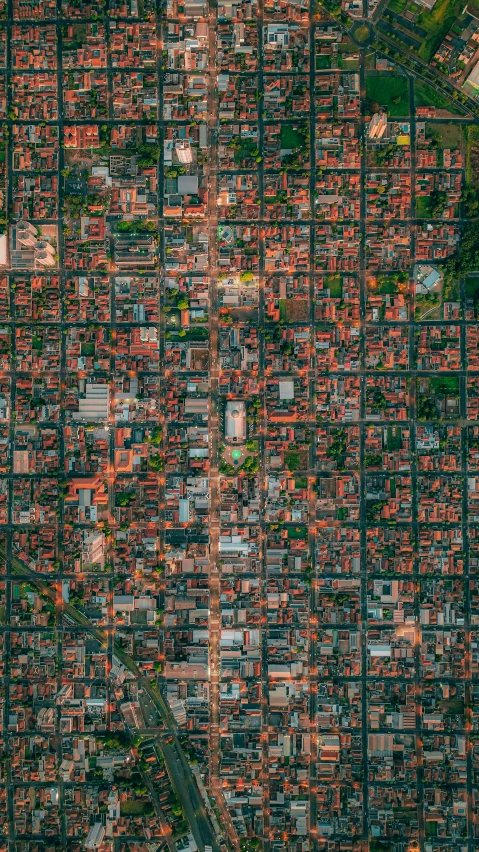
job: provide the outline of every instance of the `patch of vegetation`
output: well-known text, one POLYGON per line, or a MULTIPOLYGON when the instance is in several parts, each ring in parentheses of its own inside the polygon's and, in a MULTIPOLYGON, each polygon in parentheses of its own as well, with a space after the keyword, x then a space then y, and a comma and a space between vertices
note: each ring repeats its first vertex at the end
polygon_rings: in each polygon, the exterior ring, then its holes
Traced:
POLYGON ((163 457, 158 453, 154 453, 156 454, 151 455, 148 461, 151 469, 156 472, 159 472, 163 470, 163 457))
POLYGON ((339 470, 344 470, 345 466, 345 459, 347 451, 347 429, 338 429, 335 433, 331 444, 326 453, 327 457, 334 459, 339 470))
POLYGON ((367 41, 370 35, 370 31, 368 26, 361 24, 354 29, 354 36, 359 43, 363 43, 367 41))
POLYGON ((441 298, 440 293, 436 292, 431 293, 419 294, 416 295, 415 320, 420 320, 426 317, 431 317, 433 308, 437 308, 441 303, 441 298))
POLYGON ((139 221, 131 220, 133 221, 121 220, 116 226, 116 231, 125 233, 150 232, 156 231, 157 227, 154 221, 139 221))
POLYGON ((248 476, 253 477, 257 472, 259 468, 259 460, 258 456, 247 456, 240 468, 240 470, 248 476))
POLYGON ((285 463, 288 469, 293 472, 299 469, 301 465, 301 457, 299 452, 295 451, 289 451, 285 453, 285 463))
POLYGON ((291 150, 291 153, 283 157, 281 161, 281 171, 303 166, 303 158, 308 155, 310 142, 309 135, 309 127, 305 124, 294 127, 291 125, 281 125, 280 141, 281 149, 291 150))
POLYGON ((120 812, 122 816, 137 815, 152 815, 154 811, 154 808, 152 803, 148 801, 138 800, 131 800, 120 803, 120 812))
POLYGON ((309 307, 307 299, 279 299, 280 320, 288 322, 303 321, 307 321, 309 317, 309 307))
POLYGON ((476 223, 470 223, 465 224, 463 232, 462 239, 455 253, 445 261, 444 265, 445 277, 445 281, 449 282, 454 279, 458 279, 462 276, 470 272, 474 272, 479 270, 479 229, 476 223))
POLYGON ((257 852, 263 848, 262 842, 259 838, 255 837, 250 837, 246 838, 242 838, 240 842, 240 846, 241 852, 257 852))
POLYGON ((458 122, 445 122, 441 123, 429 124, 426 127, 426 138, 430 140, 436 146, 441 149, 448 148, 461 148, 463 140, 462 128, 458 122))
POLYGON ((81 343, 81 355, 85 357, 93 357, 95 354, 95 344, 93 343, 81 343))
POLYGON ((325 55, 318 54, 316 57, 316 70, 323 70, 331 68, 331 59, 329 55, 325 55))
POLYGON ((385 410, 387 406, 387 400, 385 395, 383 391, 379 388, 375 388, 368 392, 368 402, 371 406, 372 411, 376 413, 381 412, 385 410))
POLYGON ((366 467, 379 467, 382 463, 382 455, 378 454, 366 453, 364 461, 366 467))
POLYGON ((402 76, 378 76, 368 76, 366 80, 366 86, 367 106, 369 111, 373 112, 377 111, 376 107, 385 107, 391 117, 408 116, 410 111, 409 102, 409 87, 407 78, 402 76))
POLYGON ((108 734, 103 741, 103 745, 105 749, 111 750, 116 749, 128 748, 130 744, 130 736, 126 733, 122 731, 116 731, 108 734))
POLYGON ((373 523, 379 520, 381 516, 384 507, 388 502, 385 500, 376 500, 374 501, 368 501, 366 505, 366 519, 367 523, 373 523))
POLYGON ((438 414, 436 407, 438 400, 447 397, 457 397, 459 393, 459 381, 457 377, 451 376, 438 376, 429 378, 429 384, 428 391, 422 392, 418 390, 417 397, 417 415, 419 420, 433 420, 437 418, 438 414))
POLYGON ((408 275, 405 271, 391 275, 378 275, 376 281, 377 287, 374 289, 382 295, 397 295, 400 284, 406 284, 408 280, 408 275))
POLYGON ((449 716, 460 716, 464 715, 464 703, 462 699, 458 698, 455 698, 441 701, 440 704, 441 709, 444 715, 449 716))
POLYGON ((465 283, 465 294, 467 299, 472 299, 472 300, 476 306, 479 302, 479 276, 475 276, 466 278, 465 283))
POLYGON ((162 437, 162 428, 159 426, 155 426, 152 431, 150 436, 148 442, 158 447, 161 443, 162 437))
POLYGON ((464 187, 461 198, 464 205, 465 214, 469 218, 476 218, 479 212, 479 189, 470 185, 464 187))
POLYGON ((454 376, 439 376, 429 378, 429 385, 432 392, 438 396, 457 396, 459 392, 459 379, 454 376))
POLYGON ((387 428, 387 447, 388 451, 396 451, 402 449, 403 444, 402 435, 402 430, 398 427, 393 426, 387 428))
POLYGON ((115 507, 122 507, 126 508, 130 506, 130 504, 134 502, 136 498, 136 491, 124 491, 126 492, 116 493, 115 498, 115 507))
POLYGON ((156 144, 143 144, 139 146, 138 151, 137 165, 141 168, 147 168, 152 166, 156 166, 160 156, 160 147, 156 144))
POLYGON ((256 141, 250 138, 242 138, 238 136, 232 138, 230 145, 234 152, 235 165, 239 166, 249 159, 254 160, 259 163, 262 159, 259 152, 256 141))
POLYGON ((280 140, 281 148, 294 149, 303 145, 303 136, 293 125, 287 124, 281 125, 280 140))
POLYGON ((429 34, 422 41, 418 54, 425 62, 430 62, 431 59, 464 7, 462 0, 437 0, 432 9, 424 9, 418 17, 415 23, 420 27, 424 29, 429 34))
POLYGON ((307 537, 307 527, 303 525, 298 527, 288 527, 288 538, 297 540, 306 539, 307 537))
POLYGON ((464 203, 466 215, 471 218, 478 215, 479 211, 479 127, 476 126, 466 127, 466 138, 467 142, 466 157, 466 178, 467 184, 462 193, 462 199, 464 203))
POLYGON ((446 110, 453 114, 462 114, 462 110, 458 108, 456 104, 442 92, 437 89, 430 86, 422 80, 416 79, 414 82, 414 96, 415 106, 432 106, 438 109, 446 110))
POLYGON ((445 208, 447 204, 448 197, 446 192, 435 189, 430 196, 419 196, 416 200, 416 211, 418 218, 424 217, 433 219, 442 217, 445 208))
POLYGON ((393 848, 392 842, 385 840, 380 840, 375 838, 370 840, 369 847, 370 852, 392 852, 393 848))
POLYGON ((423 393, 418 393, 417 398, 417 416, 419 420, 431 420, 435 418, 436 414, 435 400, 423 393))
POLYGON ((329 289, 331 298, 337 298, 341 299, 343 291, 341 276, 339 275, 332 275, 327 277, 325 280, 326 287, 329 289))
POLYGON ((402 13, 408 4, 409 0, 391 0, 388 6, 389 10, 398 14, 402 13))

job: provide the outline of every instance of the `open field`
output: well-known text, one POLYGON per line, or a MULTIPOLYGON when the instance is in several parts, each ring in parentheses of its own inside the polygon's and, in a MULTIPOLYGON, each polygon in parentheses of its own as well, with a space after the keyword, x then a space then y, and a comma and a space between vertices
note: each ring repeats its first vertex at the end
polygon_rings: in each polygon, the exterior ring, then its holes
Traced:
POLYGON ((366 94, 368 103, 376 103, 387 109, 389 116, 396 117, 408 116, 410 111, 409 106, 409 96, 408 81, 405 77, 388 75, 380 76, 371 76, 366 77, 366 94))
POLYGON ((426 134, 426 138, 435 138, 438 144, 441 149, 450 148, 461 148, 463 144, 463 131, 460 123, 446 122, 427 125, 426 134))
POLYGON ((302 147, 304 143, 304 137, 291 125, 285 124, 281 126, 281 134, 280 136, 282 149, 293 149, 302 147))

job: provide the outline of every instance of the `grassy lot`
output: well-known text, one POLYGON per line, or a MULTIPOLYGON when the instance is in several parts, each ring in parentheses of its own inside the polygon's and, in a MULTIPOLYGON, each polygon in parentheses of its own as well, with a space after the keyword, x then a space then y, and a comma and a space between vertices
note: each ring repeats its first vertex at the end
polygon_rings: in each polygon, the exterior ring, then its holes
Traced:
POLYGON ((408 4, 409 0, 392 0, 388 5, 388 9, 393 12, 399 14, 403 13, 405 9, 408 4))
POLYGON ((375 293, 379 293, 381 295, 395 295, 398 291, 397 276, 393 275, 380 275, 376 280, 375 286, 372 288, 375 293))
POLYGON ((378 103, 381 107, 386 107, 389 115, 393 117, 408 116, 410 111, 409 106, 409 96, 408 81, 405 77, 383 76, 368 76, 366 80, 366 90, 367 100, 371 103, 378 103))
POLYGON ((331 57, 328 55, 316 55, 316 70, 320 70, 329 69, 331 66, 331 57))
POLYGON ((390 451, 396 451, 401 449, 403 445, 402 435, 402 431, 400 427, 387 427, 387 449, 390 451))
POLYGON ((304 137, 291 125, 281 125, 280 141, 282 149, 289 149, 302 148, 304 145, 304 137))
POLYGON ((458 395, 459 391, 459 379, 456 377, 442 376, 440 377, 433 377, 429 379, 430 390, 436 394, 441 396, 448 395, 458 395))
POLYGON ((150 803, 139 800, 120 802, 120 806, 121 816, 134 815, 142 815, 147 810, 149 810, 148 805, 150 803))
POLYGON ((476 305, 479 300, 479 276, 472 276, 465 279, 465 294, 468 299, 472 299, 476 305))
POLYGON ((463 133, 460 124, 451 122, 445 122, 427 125, 426 136, 429 138, 436 138, 441 149, 448 148, 461 148, 463 141, 463 133))
POLYGON ((326 280, 326 285, 330 291, 330 298, 342 298, 342 283, 340 275, 336 275, 334 276, 328 276, 326 280))
POLYGON ((299 527, 288 527, 288 539, 297 539, 299 540, 307 538, 307 527, 303 525, 299 527))
POLYGON ((338 67, 347 70, 355 70, 359 68, 359 62, 354 56, 350 56, 346 54, 340 54, 338 57, 338 67))
POLYGON ((416 214, 417 218, 428 218, 430 215, 430 198, 426 196, 416 196, 416 214))
POLYGON ((305 470, 308 466, 308 453, 304 450, 290 450, 285 453, 284 459, 286 467, 292 472, 299 470, 305 470))
POLYGON ((439 109, 446 110, 453 114, 462 114, 462 110, 450 99, 444 94, 421 80, 416 79, 414 83, 415 102, 415 106, 433 106, 439 109))

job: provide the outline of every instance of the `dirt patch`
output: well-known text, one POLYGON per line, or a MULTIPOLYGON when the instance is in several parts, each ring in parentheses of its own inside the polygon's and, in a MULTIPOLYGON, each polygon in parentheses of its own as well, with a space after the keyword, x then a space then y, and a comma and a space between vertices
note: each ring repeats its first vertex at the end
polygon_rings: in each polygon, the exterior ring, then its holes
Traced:
POLYGON ((207 371, 209 363, 209 353, 207 349, 191 349, 191 370, 207 371))
POLYGON ((309 304, 307 300, 303 299, 280 299, 280 306, 281 318, 288 322, 292 322, 305 321, 309 320, 309 304))

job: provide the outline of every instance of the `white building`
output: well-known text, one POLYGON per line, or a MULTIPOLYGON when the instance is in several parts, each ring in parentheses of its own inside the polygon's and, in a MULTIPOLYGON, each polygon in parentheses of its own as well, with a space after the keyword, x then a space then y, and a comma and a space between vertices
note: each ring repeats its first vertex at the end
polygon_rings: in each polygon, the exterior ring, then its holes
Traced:
POLYGON ((105 833, 105 827, 100 823, 95 823, 90 829, 87 838, 85 842, 85 849, 90 850, 94 850, 99 849, 102 843, 105 833))
POLYGON ((232 400, 227 402, 225 414, 225 437, 229 442, 236 443, 244 443, 246 439, 246 407, 244 402, 240 400, 232 400))
POLYGON ((266 28, 266 43, 268 46, 279 47, 288 47, 289 43, 289 30, 287 24, 269 24, 266 28))
POLYGON ((89 422, 100 420, 107 420, 109 416, 110 398, 109 386, 105 384, 86 383, 85 393, 85 397, 79 399, 79 411, 73 413, 74 420, 84 420, 89 422))
POLYGON ((84 531, 82 545, 82 567, 95 565, 99 566, 100 570, 103 570, 105 562, 105 537, 103 532, 97 531, 84 531))

